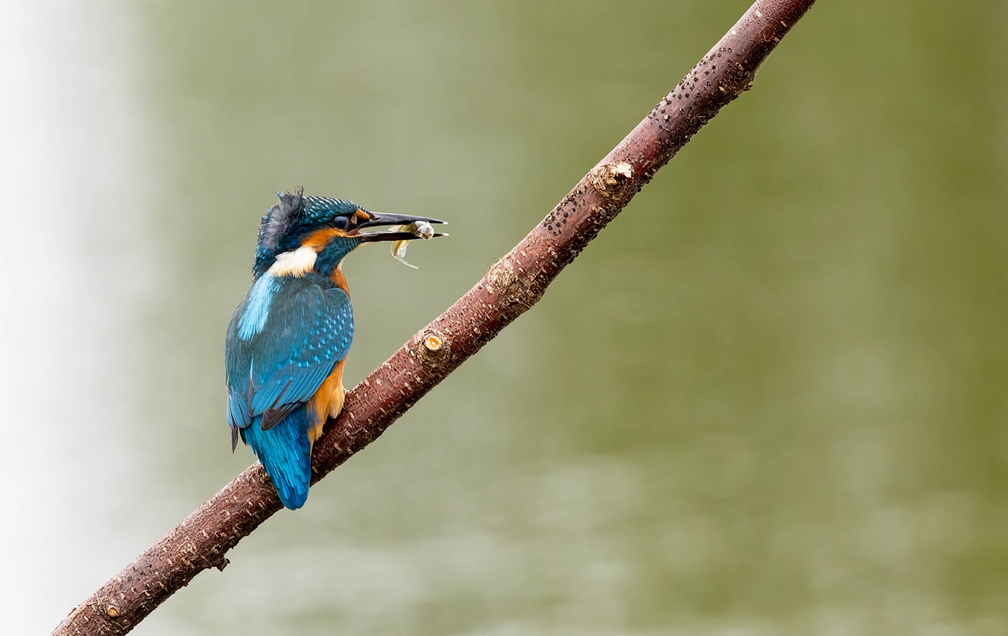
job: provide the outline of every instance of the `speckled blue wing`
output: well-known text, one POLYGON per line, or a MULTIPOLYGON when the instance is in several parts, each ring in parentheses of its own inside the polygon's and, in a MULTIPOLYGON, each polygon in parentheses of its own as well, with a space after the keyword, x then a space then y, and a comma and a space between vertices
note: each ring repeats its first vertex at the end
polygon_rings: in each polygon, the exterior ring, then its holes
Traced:
POLYGON ((264 415, 267 429, 285 416, 292 408, 309 401, 339 361, 345 358, 352 342, 354 325, 349 296, 323 277, 310 274, 301 278, 264 276, 257 281, 236 310, 228 327, 225 359, 228 391, 228 419, 231 426, 239 429, 247 427, 255 416, 264 415), (257 296, 265 296, 265 301, 258 300, 257 296))

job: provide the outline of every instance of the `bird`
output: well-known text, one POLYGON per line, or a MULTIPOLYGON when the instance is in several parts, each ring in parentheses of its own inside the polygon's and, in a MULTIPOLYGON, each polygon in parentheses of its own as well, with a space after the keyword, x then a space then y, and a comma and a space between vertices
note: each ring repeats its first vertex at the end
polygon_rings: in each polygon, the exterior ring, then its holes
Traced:
POLYGON ((290 193, 276 193, 279 200, 261 219, 252 273, 254 281, 229 320, 225 341, 225 364, 227 395, 227 416, 233 453, 239 438, 253 451, 265 469, 284 507, 300 509, 307 499, 311 476, 311 450, 328 418, 338 416, 344 403, 343 371, 355 328, 348 286, 341 267, 343 259, 361 244, 385 241, 402 241, 446 235, 432 232, 429 224, 445 223, 433 218, 372 212, 348 200, 304 195, 301 187, 290 193), (372 233, 360 230, 383 226, 402 226, 372 233))

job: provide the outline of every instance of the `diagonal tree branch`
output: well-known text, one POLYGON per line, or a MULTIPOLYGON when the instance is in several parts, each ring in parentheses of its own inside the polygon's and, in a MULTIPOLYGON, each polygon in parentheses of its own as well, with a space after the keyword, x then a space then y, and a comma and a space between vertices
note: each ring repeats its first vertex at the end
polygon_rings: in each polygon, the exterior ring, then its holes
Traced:
MULTIPOLYGON (((507 254, 497 261, 474 287, 347 394, 343 411, 314 446, 313 481, 318 481, 372 441, 434 386, 538 301, 554 278, 707 121, 726 105, 751 87, 758 67, 795 23, 811 7, 815 0, 757 0, 736 24, 628 136, 597 164, 537 226, 507 254)), ((262 467, 257 463, 242 473, 72 611, 53 633, 58 635, 125 634, 202 570, 228 564, 224 554, 281 507, 262 467)))

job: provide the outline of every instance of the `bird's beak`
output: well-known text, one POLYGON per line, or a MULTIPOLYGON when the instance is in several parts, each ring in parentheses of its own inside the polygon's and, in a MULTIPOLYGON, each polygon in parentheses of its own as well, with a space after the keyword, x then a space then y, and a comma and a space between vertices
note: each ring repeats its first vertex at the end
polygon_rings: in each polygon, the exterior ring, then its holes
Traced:
POLYGON ((365 228, 385 226, 409 226, 412 231, 398 230, 362 233, 357 236, 363 242, 394 241, 401 241, 419 238, 431 238, 447 235, 442 233, 436 233, 430 234, 430 227, 426 228, 428 236, 424 236, 421 224, 444 224, 444 221, 425 217, 368 212, 371 216, 370 220, 359 225, 360 228, 365 228))

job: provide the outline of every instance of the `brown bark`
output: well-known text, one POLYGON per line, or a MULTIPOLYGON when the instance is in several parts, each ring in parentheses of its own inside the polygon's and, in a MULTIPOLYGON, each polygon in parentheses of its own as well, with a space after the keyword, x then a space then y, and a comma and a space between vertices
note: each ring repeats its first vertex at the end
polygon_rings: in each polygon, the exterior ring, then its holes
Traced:
MULTIPOLYGON (((725 105, 751 87, 757 68, 815 0, 757 0, 738 22, 621 143, 596 165, 567 196, 470 290, 347 394, 344 410, 315 445, 313 465, 315 482, 367 445, 447 375, 538 301, 550 283, 681 147, 725 105)), ((280 508, 280 502, 258 462, 242 473, 72 611, 53 633, 58 635, 125 634, 177 590, 203 570, 228 564, 224 554, 280 508)))

